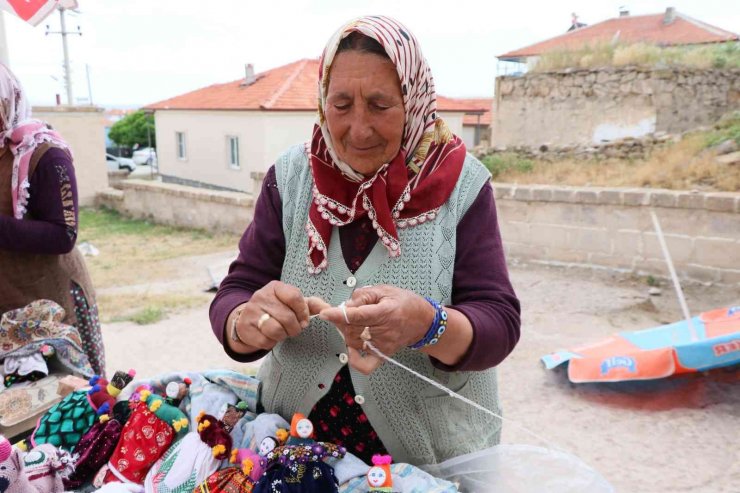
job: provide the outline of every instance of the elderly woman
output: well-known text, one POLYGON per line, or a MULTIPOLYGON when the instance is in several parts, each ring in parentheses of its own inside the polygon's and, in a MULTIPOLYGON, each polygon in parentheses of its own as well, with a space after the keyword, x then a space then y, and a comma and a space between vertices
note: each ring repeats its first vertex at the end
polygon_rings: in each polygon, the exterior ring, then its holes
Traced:
POLYGON ((338 443, 368 462, 373 453, 390 453, 395 461, 426 465, 493 445, 499 442, 501 423, 419 379, 406 370, 382 360, 363 343, 370 341, 379 351, 498 413, 496 366, 509 354, 519 339, 519 304, 508 279, 488 170, 469 154, 437 113, 433 78, 414 36, 396 20, 373 15, 350 22, 331 38, 321 58, 319 80, 319 117, 309 143, 289 149, 268 172, 251 222, 240 243, 240 251, 210 308, 213 330, 233 360, 249 362, 266 356, 258 374, 262 382, 261 402, 266 410, 290 418, 296 411, 310 416, 318 439, 338 443))
POLYGON ((65 322, 76 327, 80 334, 85 352, 95 372, 103 375, 105 371, 105 356, 92 285, 81 254, 74 249, 78 228, 78 207, 75 174, 70 150, 66 142, 43 122, 31 118, 31 108, 18 81, 8 68, 0 63, 0 313, 22 307, 35 300, 46 299, 56 302, 66 310, 65 322))

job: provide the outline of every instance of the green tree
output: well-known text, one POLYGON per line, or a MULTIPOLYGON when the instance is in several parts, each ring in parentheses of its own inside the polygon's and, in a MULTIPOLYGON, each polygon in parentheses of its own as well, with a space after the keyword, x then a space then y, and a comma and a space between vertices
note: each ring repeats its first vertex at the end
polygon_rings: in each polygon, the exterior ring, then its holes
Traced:
POLYGON ((137 144, 143 147, 147 146, 150 138, 152 147, 156 147, 154 118, 153 114, 140 110, 128 115, 115 123, 111 128, 109 134, 109 138, 119 146, 132 147, 137 144))

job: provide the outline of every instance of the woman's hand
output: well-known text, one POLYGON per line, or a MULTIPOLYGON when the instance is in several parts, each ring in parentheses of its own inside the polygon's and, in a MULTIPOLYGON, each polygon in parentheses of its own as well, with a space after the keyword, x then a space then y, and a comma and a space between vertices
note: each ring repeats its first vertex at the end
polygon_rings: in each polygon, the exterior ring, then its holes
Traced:
POLYGON ((340 306, 322 309, 319 317, 336 325, 344 336, 349 349, 350 365, 362 372, 369 374, 381 364, 382 360, 363 345, 369 335, 369 342, 386 355, 391 356, 403 347, 414 344, 425 335, 435 316, 435 311, 431 304, 422 297, 410 291, 387 285, 378 285, 355 290, 345 305, 347 320, 340 306))
POLYGON ((240 305, 232 311, 227 320, 226 335, 229 345, 235 352, 246 354, 260 350, 270 350, 279 342, 298 335, 308 326, 310 315, 316 314, 330 305, 316 297, 305 298, 297 287, 277 281, 272 281, 253 294, 249 302, 240 305), (240 341, 234 341, 232 337, 235 321, 236 323, 236 333, 240 341))

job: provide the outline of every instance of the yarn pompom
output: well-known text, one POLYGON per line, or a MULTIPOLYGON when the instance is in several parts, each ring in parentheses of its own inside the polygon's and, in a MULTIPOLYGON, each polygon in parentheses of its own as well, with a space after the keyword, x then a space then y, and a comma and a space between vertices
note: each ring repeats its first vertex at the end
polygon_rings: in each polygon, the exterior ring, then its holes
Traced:
POLYGON ((372 456, 372 461, 373 465, 379 466, 384 465, 390 465, 392 462, 392 456, 388 455, 384 455, 376 454, 372 456))
POLYGON ((249 476, 254 468, 254 463, 251 459, 247 458, 246 458, 242 460, 241 467, 242 471, 244 475, 249 476))
POLYGON ((212 453, 214 458, 219 458, 223 459, 225 454, 226 454, 226 446, 222 444, 218 444, 213 447, 212 448, 212 453))
POLYGON ((151 412, 156 412, 161 406, 163 401, 158 399, 156 400, 155 400, 150 404, 149 408, 151 412))
POLYGON ((285 443, 287 440, 289 436, 289 434, 287 430, 283 428, 280 428, 275 432, 275 436, 281 443, 285 443))
POLYGON ((181 430, 188 428, 189 424, 187 418, 182 418, 178 420, 174 420, 172 423, 173 427, 178 434, 181 430))

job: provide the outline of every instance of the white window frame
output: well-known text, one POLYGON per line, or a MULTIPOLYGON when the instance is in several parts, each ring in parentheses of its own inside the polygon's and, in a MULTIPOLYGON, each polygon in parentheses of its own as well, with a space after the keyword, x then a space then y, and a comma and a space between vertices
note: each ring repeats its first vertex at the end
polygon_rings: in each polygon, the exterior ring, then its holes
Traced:
POLYGON ((186 132, 182 131, 175 131, 176 149, 176 156, 178 160, 183 161, 187 161, 187 136, 186 132))
POLYGON ((230 169, 237 170, 241 170, 240 149, 239 140, 239 136, 235 135, 226 135, 226 144, 227 150, 226 154, 227 160, 227 164, 230 169), (234 143, 236 148, 234 149, 234 143), (234 150, 237 152, 234 154, 234 150))

